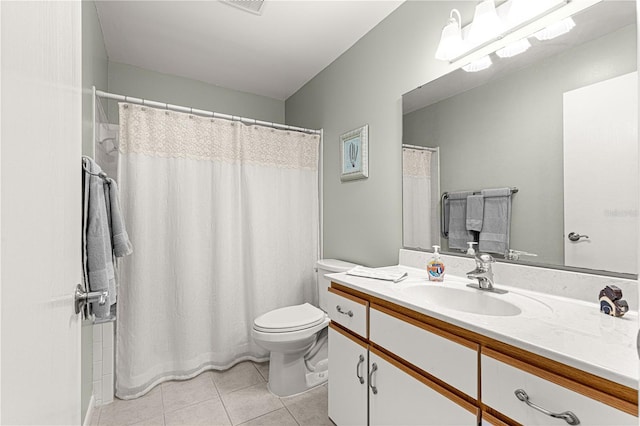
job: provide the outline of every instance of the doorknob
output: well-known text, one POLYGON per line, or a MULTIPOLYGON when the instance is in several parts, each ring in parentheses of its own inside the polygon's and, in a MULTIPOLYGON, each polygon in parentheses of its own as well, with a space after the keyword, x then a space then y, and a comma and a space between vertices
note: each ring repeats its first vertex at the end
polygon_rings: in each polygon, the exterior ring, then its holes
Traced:
POLYGON ((575 232, 572 232, 568 234, 568 239, 573 242, 576 242, 584 238, 585 239, 589 239, 589 236, 587 235, 581 235, 575 232))

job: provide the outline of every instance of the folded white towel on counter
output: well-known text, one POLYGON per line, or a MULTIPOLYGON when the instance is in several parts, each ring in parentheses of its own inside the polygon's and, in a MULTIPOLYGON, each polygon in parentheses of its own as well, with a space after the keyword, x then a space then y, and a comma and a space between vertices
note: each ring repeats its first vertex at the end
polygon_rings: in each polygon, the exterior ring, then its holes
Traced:
POLYGON ((395 271, 385 271, 377 269, 360 266, 357 266, 346 272, 349 275, 351 275, 369 278, 389 281, 398 282, 402 280, 408 276, 407 272, 395 271))

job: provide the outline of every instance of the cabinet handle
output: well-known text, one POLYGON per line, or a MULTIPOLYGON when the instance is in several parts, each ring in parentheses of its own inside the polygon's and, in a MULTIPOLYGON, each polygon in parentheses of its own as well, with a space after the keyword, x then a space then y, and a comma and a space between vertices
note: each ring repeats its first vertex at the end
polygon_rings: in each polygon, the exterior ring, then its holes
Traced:
POLYGON ((356 368, 356 375, 359 380, 360 384, 364 384, 364 380, 363 376, 360 375, 360 367, 363 362, 364 364, 365 359, 363 355, 361 354, 360 353, 359 358, 356 368))
POLYGON ((353 312, 350 310, 346 312, 342 310, 341 306, 337 304, 336 309, 338 312, 339 313, 344 315, 348 315, 349 317, 353 317, 353 312))
POLYGON ((369 374, 369 385, 374 395, 378 393, 377 387, 373 384, 373 375, 376 370, 377 372, 377 368, 378 368, 376 363, 373 363, 371 367, 371 370, 369 374))
POLYGON ((551 417, 565 420, 569 425, 579 425, 580 421, 576 415, 570 411, 566 411, 561 413, 554 413, 539 406, 531 402, 527 393, 522 389, 517 389, 514 393, 519 400, 525 402, 529 406, 534 409, 542 413, 551 417))

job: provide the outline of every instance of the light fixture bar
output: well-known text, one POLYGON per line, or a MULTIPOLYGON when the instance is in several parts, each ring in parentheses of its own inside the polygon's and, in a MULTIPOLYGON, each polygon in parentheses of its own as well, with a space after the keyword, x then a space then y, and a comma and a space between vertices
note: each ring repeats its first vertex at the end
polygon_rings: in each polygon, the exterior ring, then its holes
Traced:
POLYGON ((512 28, 510 28, 497 36, 482 43, 468 50, 449 60, 449 63, 453 63, 486 47, 497 41, 501 40, 508 35, 513 33, 535 22, 551 13, 564 7, 574 0, 563 0, 563 1, 555 5, 533 17, 523 22, 512 28))

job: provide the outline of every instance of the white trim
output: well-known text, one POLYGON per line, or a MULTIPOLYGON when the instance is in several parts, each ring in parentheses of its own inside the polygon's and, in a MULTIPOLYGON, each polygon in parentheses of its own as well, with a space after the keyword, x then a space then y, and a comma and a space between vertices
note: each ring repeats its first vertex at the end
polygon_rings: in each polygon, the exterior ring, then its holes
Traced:
POLYGON ((93 393, 92 394, 89 403, 89 404, 85 417, 83 421, 83 426, 88 426, 91 424, 91 420, 93 416, 95 408, 96 408, 95 401, 93 393))
POLYGON ((323 210, 323 200, 324 196, 323 191, 323 177, 324 175, 323 170, 324 142, 324 134, 323 129, 320 129, 319 159, 318 170, 318 194, 319 202, 318 206, 319 210, 319 249, 318 253, 319 259, 324 259, 324 253, 323 234, 324 226, 323 217, 324 219, 323 210))

